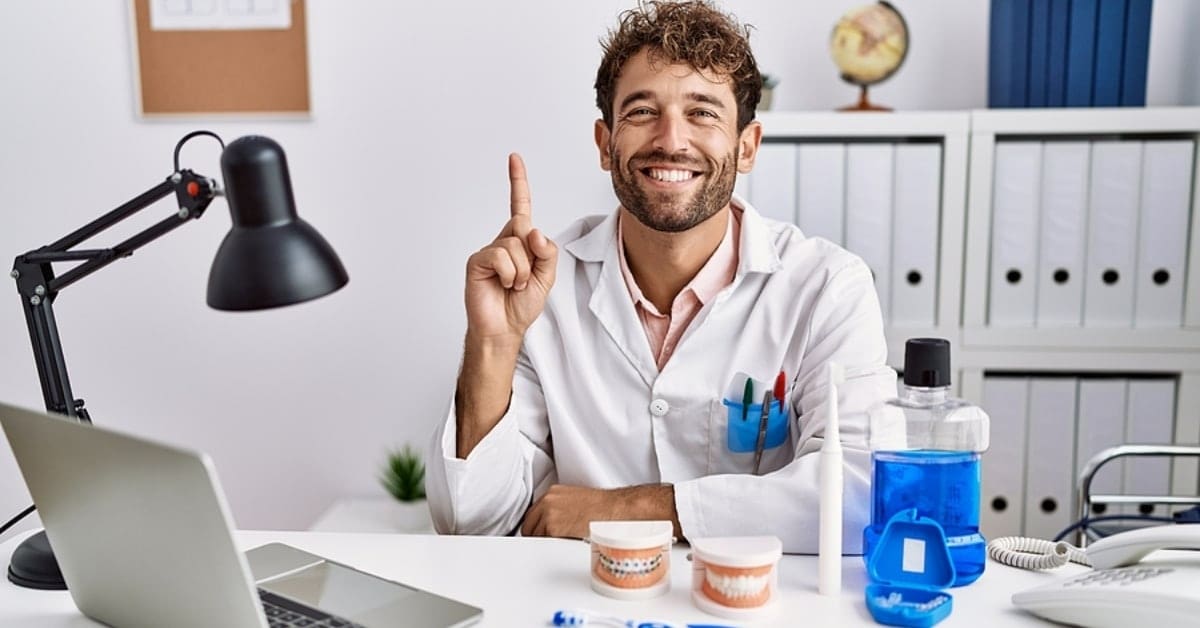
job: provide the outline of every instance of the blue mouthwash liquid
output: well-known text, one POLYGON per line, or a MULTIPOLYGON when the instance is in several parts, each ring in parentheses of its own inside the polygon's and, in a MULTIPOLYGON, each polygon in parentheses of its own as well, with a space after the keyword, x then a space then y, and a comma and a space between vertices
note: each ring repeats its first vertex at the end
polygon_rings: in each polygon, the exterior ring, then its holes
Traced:
POLYGON ((889 519, 898 512, 915 507, 919 516, 928 517, 938 522, 945 532, 951 558, 956 570, 955 587, 970 584, 983 573, 986 556, 986 542, 979 532, 980 458, 977 452, 916 449, 896 451, 877 451, 872 453, 872 505, 870 525, 864 529, 864 560, 870 556, 880 538, 889 519))

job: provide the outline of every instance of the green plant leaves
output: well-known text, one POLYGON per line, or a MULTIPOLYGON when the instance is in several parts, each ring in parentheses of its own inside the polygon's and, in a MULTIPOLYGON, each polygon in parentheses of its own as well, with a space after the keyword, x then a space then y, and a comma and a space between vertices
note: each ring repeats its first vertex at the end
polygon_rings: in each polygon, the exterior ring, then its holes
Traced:
POLYGON ((425 467, 418 452, 407 444, 403 449, 390 452, 380 479, 382 486, 396 499, 403 502, 410 502, 424 499, 426 495, 424 486, 425 472, 425 467))

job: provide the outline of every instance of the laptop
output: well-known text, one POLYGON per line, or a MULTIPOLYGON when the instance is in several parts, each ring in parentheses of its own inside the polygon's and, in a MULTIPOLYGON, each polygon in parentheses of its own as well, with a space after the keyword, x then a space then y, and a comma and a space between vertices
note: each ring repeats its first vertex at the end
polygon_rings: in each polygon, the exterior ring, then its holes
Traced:
POLYGON ((0 421, 33 498, 75 605, 88 617, 118 628, 205 627, 249 628, 362 626, 368 628, 403 626, 454 627, 472 625, 482 619, 481 609, 363 572, 283 544, 272 543, 241 554, 234 543, 230 512, 210 457, 202 453, 176 448, 57 416, 0 404, 0 421))

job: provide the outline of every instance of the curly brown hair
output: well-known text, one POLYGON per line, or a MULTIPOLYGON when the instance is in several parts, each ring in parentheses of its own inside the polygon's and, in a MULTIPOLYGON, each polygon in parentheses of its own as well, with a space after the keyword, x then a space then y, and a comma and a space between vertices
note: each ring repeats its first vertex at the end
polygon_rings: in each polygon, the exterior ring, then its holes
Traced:
POLYGON ((644 48, 648 48, 653 62, 664 61, 670 64, 685 64, 697 71, 712 71, 730 78, 738 108, 737 129, 739 133, 753 120, 761 95, 763 79, 749 45, 750 26, 740 24, 734 16, 722 12, 706 0, 668 1, 639 1, 639 7, 621 13, 619 27, 602 40, 603 56, 595 84, 597 104, 605 123, 612 129, 616 84, 624 64, 644 48))

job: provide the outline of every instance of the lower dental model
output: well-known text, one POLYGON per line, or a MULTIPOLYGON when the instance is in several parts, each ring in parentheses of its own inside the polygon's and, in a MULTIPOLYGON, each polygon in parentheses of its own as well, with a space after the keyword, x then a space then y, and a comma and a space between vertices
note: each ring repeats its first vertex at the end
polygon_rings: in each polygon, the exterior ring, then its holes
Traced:
POLYGON ((703 593, 710 599, 725 606, 736 608, 753 608, 761 606, 770 599, 770 576, 771 566, 751 568, 737 568, 717 566, 709 564, 706 568, 705 578, 702 587, 703 593))
POLYGON ((640 549, 635 550, 608 548, 597 548, 598 555, 593 572, 604 582, 617 588, 641 588, 656 584, 665 576, 662 548, 640 549))

